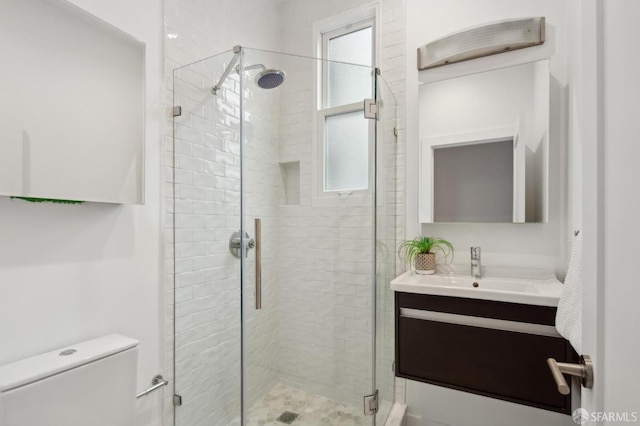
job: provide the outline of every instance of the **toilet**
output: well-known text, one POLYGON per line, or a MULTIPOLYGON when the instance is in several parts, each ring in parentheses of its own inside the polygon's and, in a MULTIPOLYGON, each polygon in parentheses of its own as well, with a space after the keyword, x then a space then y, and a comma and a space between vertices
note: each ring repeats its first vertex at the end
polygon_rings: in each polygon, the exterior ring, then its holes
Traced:
POLYGON ((72 345, 53 351, 0 366, 0 426, 134 426, 136 414, 136 389, 138 341, 116 334, 106 336, 72 345))

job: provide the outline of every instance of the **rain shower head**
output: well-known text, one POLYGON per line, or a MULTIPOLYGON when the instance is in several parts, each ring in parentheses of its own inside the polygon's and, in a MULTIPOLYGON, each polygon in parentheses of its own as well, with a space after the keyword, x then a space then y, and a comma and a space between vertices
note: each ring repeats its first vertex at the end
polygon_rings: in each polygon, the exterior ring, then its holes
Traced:
POLYGON ((284 82, 285 78, 285 72, 281 70, 275 69, 265 69, 256 75, 254 82, 261 88, 266 89, 271 89, 275 88, 279 86, 284 82))
MULTIPOLYGON (((280 86, 284 81, 286 75, 284 71, 277 69, 268 69, 262 64, 253 64, 255 65, 244 66, 244 72, 256 69, 261 69, 262 71, 257 74, 254 81, 257 86, 263 89, 272 89, 280 86)), ((219 90, 233 68, 239 74, 241 66, 237 65, 238 59, 238 54, 236 54, 229 63, 217 84, 210 90, 215 96, 219 90)))

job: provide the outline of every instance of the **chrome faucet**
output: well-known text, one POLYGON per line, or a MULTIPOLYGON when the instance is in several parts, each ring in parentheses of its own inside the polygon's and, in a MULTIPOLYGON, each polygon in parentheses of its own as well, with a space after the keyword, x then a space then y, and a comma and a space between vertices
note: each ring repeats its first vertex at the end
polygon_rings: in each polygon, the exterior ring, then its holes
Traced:
POLYGON ((471 276, 475 278, 481 278, 481 247, 471 247, 471 276))

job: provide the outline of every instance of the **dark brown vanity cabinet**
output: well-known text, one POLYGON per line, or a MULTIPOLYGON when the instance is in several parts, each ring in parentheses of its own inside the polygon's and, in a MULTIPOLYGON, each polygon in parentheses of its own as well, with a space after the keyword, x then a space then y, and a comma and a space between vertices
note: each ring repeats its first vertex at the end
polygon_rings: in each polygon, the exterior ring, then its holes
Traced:
MULTIPOLYGON (((557 308, 452 297, 396 292, 396 376, 563 413, 569 414, 571 409, 571 398, 560 394, 546 362, 550 357, 562 362, 576 362, 577 356, 567 341, 554 335, 555 313, 557 308)), ((571 378, 564 376, 570 384, 571 378)))

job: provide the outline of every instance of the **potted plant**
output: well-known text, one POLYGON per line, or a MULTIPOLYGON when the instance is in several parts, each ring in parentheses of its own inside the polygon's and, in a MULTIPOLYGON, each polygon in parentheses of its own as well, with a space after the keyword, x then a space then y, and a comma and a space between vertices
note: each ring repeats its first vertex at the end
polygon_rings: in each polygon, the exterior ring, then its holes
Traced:
POLYGON ((445 262, 449 255, 453 256, 454 247, 451 243, 441 238, 436 237, 418 236, 412 240, 404 241, 399 247, 398 253, 400 258, 409 263, 414 265, 416 273, 421 274, 433 274, 435 271, 435 252, 440 251, 444 256, 445 262))

